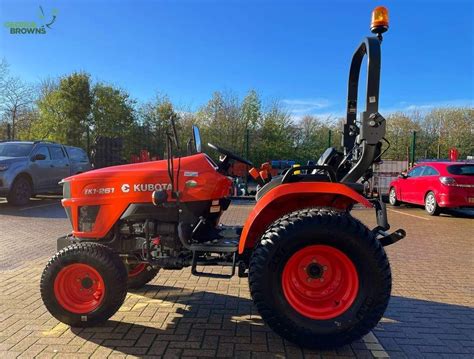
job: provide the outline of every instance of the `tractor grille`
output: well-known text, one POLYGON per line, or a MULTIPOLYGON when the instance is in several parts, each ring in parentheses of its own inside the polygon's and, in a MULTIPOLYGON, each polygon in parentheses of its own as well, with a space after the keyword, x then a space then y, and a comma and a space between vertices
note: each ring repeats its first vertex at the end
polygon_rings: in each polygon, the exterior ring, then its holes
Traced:
POLYGON ((79 231, 82 232, 88 232, 92 231, 93 226, 97 217, 100 207, 101 206, 81 206, 83 207, 79 207, 79 231))

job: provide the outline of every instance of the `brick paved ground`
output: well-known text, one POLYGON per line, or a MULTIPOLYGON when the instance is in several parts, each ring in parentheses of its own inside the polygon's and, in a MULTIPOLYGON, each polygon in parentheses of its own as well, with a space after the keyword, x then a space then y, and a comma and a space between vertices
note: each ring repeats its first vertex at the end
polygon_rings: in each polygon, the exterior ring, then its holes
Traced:
MULTIPOLYGON (((382 357, 388 354, 392 357, 448 358, 461 357, 472 358, 474 354, 473 251, 473 218, 455 218, 451 217, 429 218, 421 209, 403 208, 389 211, 393 228, 404 227, 409 234, 408 238, 388 249, 394 276, 393 297, 382 323, 364 340, 336 350, 320 352, 302 350, 282 340, 264 325, 251 302, 246 279, 219 280, 193 277, 188 269, 180 271, 162 271, 153 282, 142 290, 129 294, 121 310, 105 326, 83 329, 70 328, 51 317, 46 311, 39 296, 38 283, 42 269, 55 248, 55 238, 69 230, 69 225, 61 209, 54 200, 41 200, 19 210, 0 202, 0 329, 0 357, 123 357, 127 356, 202 357, 208 356, 231 357, 382 357)), ((244 205, 232 206, 222 220, 229 224, 242 224, 251 207, 244 205)), ((373 213, 365 210, 357 210, 353 213, 368 224, 373 226, 373 213)))

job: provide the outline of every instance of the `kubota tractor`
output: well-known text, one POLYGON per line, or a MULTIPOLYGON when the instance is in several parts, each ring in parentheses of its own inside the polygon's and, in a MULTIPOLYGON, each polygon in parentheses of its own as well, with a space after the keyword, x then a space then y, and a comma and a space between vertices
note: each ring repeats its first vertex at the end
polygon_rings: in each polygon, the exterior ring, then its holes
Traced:
POLYGON ((385 205, 380 199, 368 199, 363 196, 363 181, 370 177, 372 164, 380 160, 386 125, 385 119, 378 111, 382 33, 388 29, 388 15, 386 8, 378 7, 373 11, 371 31, 378 36, 365 38, 354 53, 350 69, 346 118, 341 152, 333 148, 327 149, 316 163, 289 169, 284 175, 271 178, 265 165, 260 172, 254 168, 250 171, 263 184, 256 195, 257 201, 243 227, 219 225, 220 216, 229 206, 232 180, 226 175, 232 160, 252 166, 249 161, 217 145, 208 145, 222 155, 217 163, 201 151, 201 140, 198 128, 194 126, 186 157, 173 155, 174 149, 178 147, 176 129, 167 135, 167 159, 163 160, 104 168, 63 179, 63 205, 73 228, 72 233, 57 240, 58 253, 48 262, 41 279, 41 296, 49 312, 60 321, 73 326, 93 326, 110 318, 122 305, 128 289, 141 287, 154 278, 160 270, 178 270, 189 266, 194 275, 215 277, 248 276, 252 298, 264 321, 277 333, 288 340, 306 347, 330 347, 348 343, 369 332, 380 320, 387 306, 391 291, 391 270, 383 247, 404 238, 405 232, 401 229, 389 234, 385 205), (365 54, 367 58, 366 108, 358 121, 356 117, 359 73, 365 54), (374 209, 378 225, 371 230, 351 215, 351 210, 355 204, 374 209), (210 272, 208 266, 229 266, 219 273, 210 272))

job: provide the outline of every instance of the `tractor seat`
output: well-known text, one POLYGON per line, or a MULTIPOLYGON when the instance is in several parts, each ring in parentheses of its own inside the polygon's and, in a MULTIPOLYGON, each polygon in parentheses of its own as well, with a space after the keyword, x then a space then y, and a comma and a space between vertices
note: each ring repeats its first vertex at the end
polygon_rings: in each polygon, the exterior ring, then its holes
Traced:
POLYGON ((273 177, 271 181, 267 183, 258 190, 256 194, 256 201, 260 201, 259 200, 261 197, 272 189, 281 184, 282 179, 283 177, 282 175, 278 175, 280 176, 273 177))
POLYGON ((343 155, 343 154, 338 151, 334 148, 332 147, 328 147, 325 151, 320 157, 317 162, 317 165, 327 165, 332 167, 336 170, 342 159, 343 155))

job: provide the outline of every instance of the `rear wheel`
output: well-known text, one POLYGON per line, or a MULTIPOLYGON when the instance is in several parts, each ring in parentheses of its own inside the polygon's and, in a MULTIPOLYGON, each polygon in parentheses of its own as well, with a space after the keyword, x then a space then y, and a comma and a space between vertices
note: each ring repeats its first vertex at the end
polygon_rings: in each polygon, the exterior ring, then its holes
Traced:
POLYGON ((397 206, 401 203, 397 200, 396 191, 394 187, 392 187, 389 192, 389 203, 393 206, 397 206))
POLYGON ((134 264, 127 264, 128 274, 128 289, 140 289, 152 280, 153 280, 159 271, 159 268, 154 268, 150 265, 146 263, 138 263, 134 264))
POLYGON ((437 203, 434 192, 429 191, 425 198, 425 209, 428 214, 432 216, 436 216, 440 214, 441 210, 437 203))
POLYGON ((74 326, 92 326, 107 320, 119 309, 125 298, 127 291, 127 271, 120 257, 106 246, 94 243, 81 243, 68 246, 57 253, 49 262, 43 272, 40 285, 43 302, 50 313, 61 322, 74 326))
POLYGON ((15 179, 15 180, 7 196, 8 202, 14 205, 24 205, 28 203, 32 195, 32 186, 30 182, 26 176, 22 176, 15 179))
POLYGON ((266 232, 257 246, 250 260, 249 279, 251 294, 259 312, 264 320, 273 330, 286 339, 302 346, 316 348, 337 346, 349 343, 369 332, 380 320, 388 304, 391 290, 391 275, 389 263, 383 248, 368 229, 349 214, 326 209, 306 209, 289 214, 276 221, 266 232))

